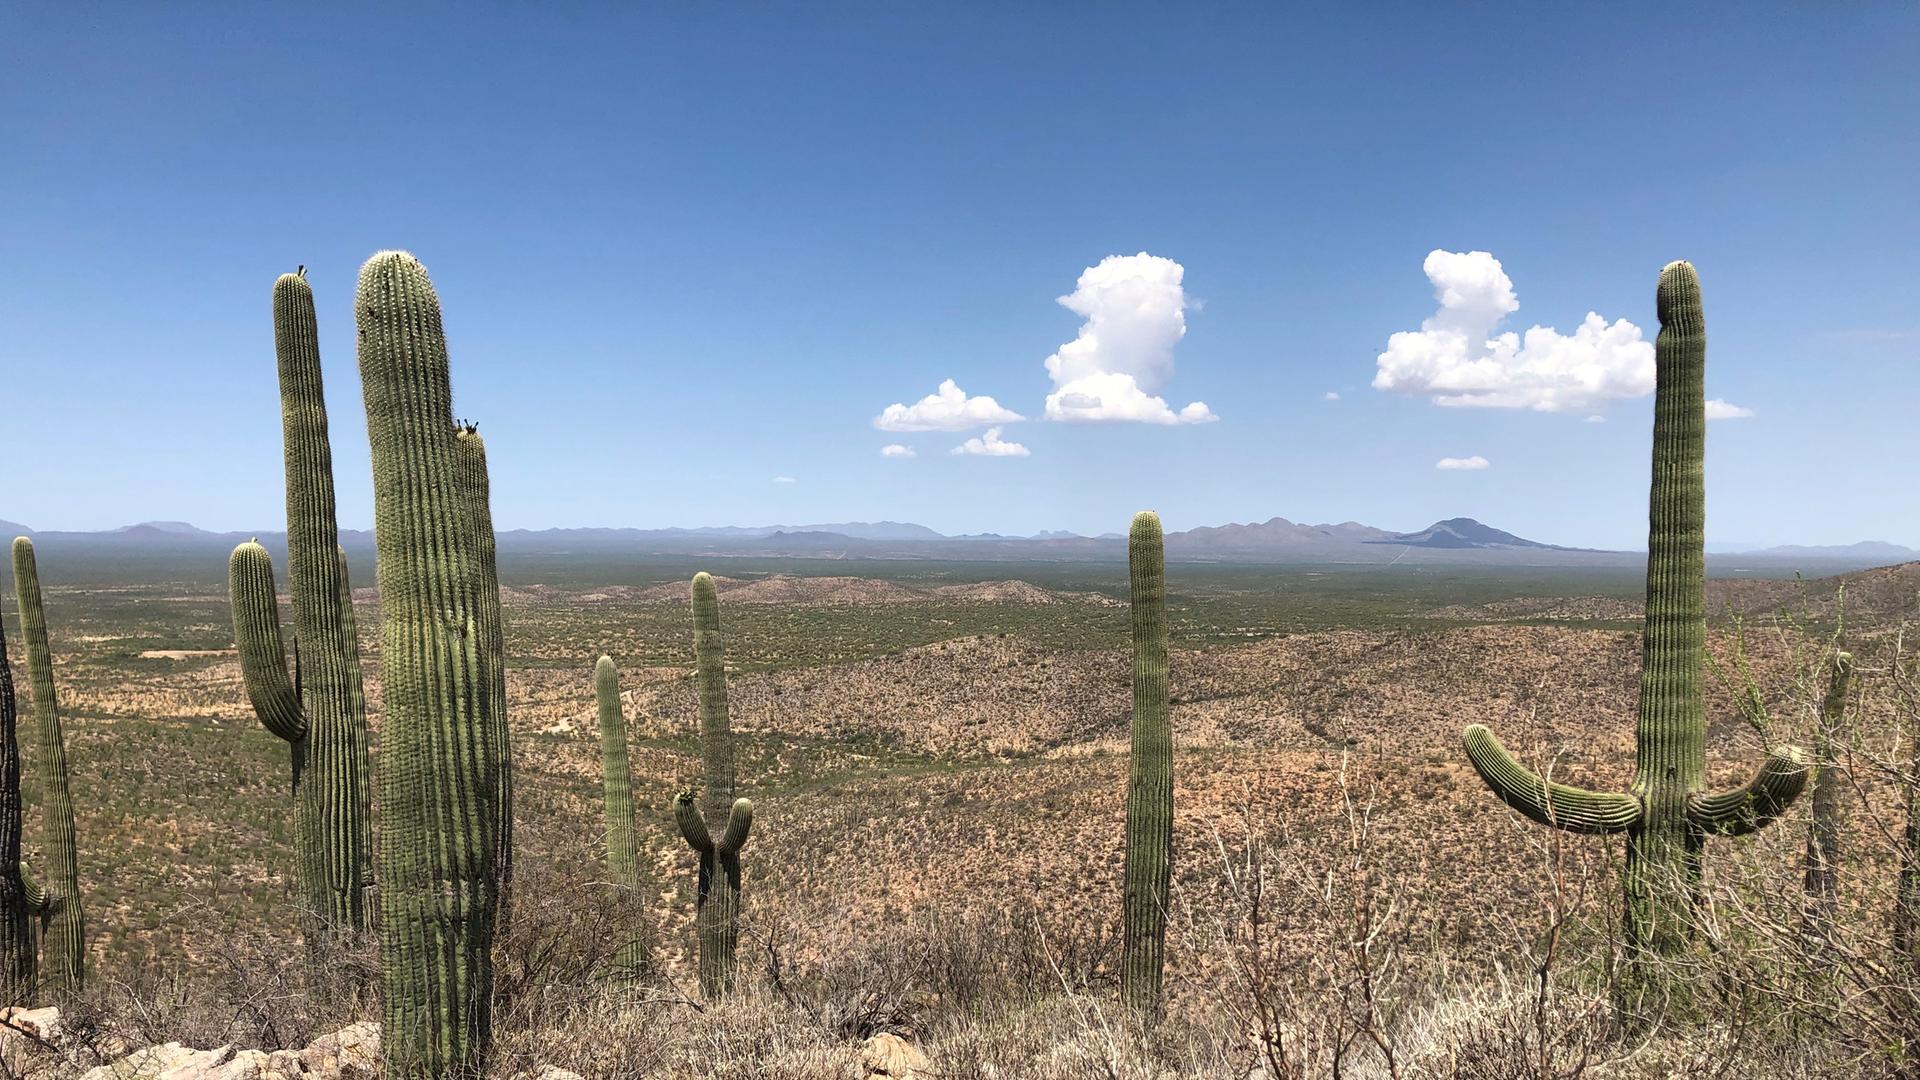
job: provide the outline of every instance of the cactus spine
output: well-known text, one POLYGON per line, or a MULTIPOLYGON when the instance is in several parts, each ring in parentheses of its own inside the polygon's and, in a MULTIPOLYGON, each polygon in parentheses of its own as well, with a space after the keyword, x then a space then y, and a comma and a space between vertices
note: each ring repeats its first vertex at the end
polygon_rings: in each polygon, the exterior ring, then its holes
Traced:
POLYGON ((346 561, 339 547, 331 453, 312 290, 302 274, 284 274, 274 283, 273 306, 277 370, 282 409, 289 583, 293 612, 294 670, 290 676, 282 641, 271 557, 254 541, 236 547, 230 561, 230 600, 245 687, 261 724, 290 745, 295 813, 296 868, 306 917, 309 963, 325 964, 328 944, 337 932, 364 929, 368 823, 366 807, 367 737, 365 698, 346 561))
POLYGON ((37 951, 34 933, 35 904, 30 903, 26 877, 20 860, 23 827, 16 703, 11 668, 6 652, 4 626, 0 623, 0 1005, 29 1005, 35 987, 37 951))
POLYGON ((1155 513, 1146 510, 1134 516, 1129 533, 1130 602, 1133 646, 1133 705, 1129 779, 1126 804, 1122 984, 1122 999, 1142 1015, 1158 1014, 1164 965, 1165 920, 1171 867, 1170 852, 1173 820, 1172 739, 1168 700, 1169 636, 1165 608, 1164 545, 1161 523, 1155 513))
POLYGON ((1806 895, 1808 928, 1816 934, 1824 934, 1832 917, 1837 883, 1843 810, 1841 779, 1837 774, 1838 748, 1844 737, 1845 703, 1853 668, 1853 657, 1841 650, 1834 655, 1827 692, 1822 704, 1814 751, 1815 776, 1810 797, 1812 813, 1804 862, 1804 890, 1806 895))
MULTIPOLYGON (((631 770, 625 721, 621 705, 617 666, 610 657, 602 655, 595 666, 594 681, 602 751, 603 802, 606 828, 607 874, 612 884, 619 889, 637 891, 641 886, 633 804, 631 770)), ((618 976, 633 976, 645 962, 644 942, 637 939, 624 946, 615 961, 618 976)))
POLYGON ((673 811, 682 836, 699 857, 696 904, 700 986, 705 999, 718 1000, 731 989, 737 941, 741 883, 740 851, 749 836, 754 810, 751 800, 734 798, 735 777, 727 703, 723 648, 714 582, 705 571, 692 578, 692 602, 700 733, 703 749, 705 791, 698 807, 693 792, 683 791, 676 798, 673 811), (719 840, 713 840, 711 828, 721 828, 719 840))
POLYGON ((507 721, 503 623, 501 616, 496 544, 490 505, 490 483, 485 446, 475 425, 463 425, 456 434, 455 473, 466 535, 470 538, 477 593, 482 654, 499 659, 491 667, 488 735, 494 770, 495 873, 498 891, 498 932, 504 934, 511 911, 513 809, 510 742, 507 721))
POLYGON ((1808 778, 1804 756, 1792 747, 1773 748, 1746 786, 1716 794, 1704 790, 1705 714, 1702 681, 1706 629, 1704 595, 1704 373, 1706 340, 1698 280, 1692 265, 1675 261, 1662 271, 1657 292, 1659 323, 1643 666, 1636 730, 1636 774, 1628 792, 1593 792, 1546 780, 1521 765, 1484 726, 1472 725, 1465 732, 1466 753, 1482 777, 1502 800, 1536 822, 1579 833, 1626 833, 1623 923, 1630 965, 1623 1001, 1630 1009, 1652 981, 1644 959, 1680 953, 1692 935, 1691 915, 1701 878, 1700 861, 1706 834, 1747 834, 1767 824, 1795 800, 1808 778))
POLYGON ((355 303, 362 380, 374 476, 378 574, 382 600, 382 677, 385 702, 381 756, 381 827, 378 848, 385 1025, 382 1030, 388 1080, 481 1076, 490 1044, 497 868, 495 858, 494 668, 502 661, 487 650, 474 542, 458 493, 448 356, 437 297, 423 265, 406 252, 381 252, 362 267, 355 303))
POLYGON ((34 713, 40 741, 38 760, 42 789, 43 852, 48 864, 48 883, 44 890, 44 923, 43 958, 44 985, 58 995, 73 996, 84 989, 86 952, 83 914, 79 891, 75 825, 62 726, 56 699, 52 662, 33 544, 25 537, 15 539, 11 553, 34 713))

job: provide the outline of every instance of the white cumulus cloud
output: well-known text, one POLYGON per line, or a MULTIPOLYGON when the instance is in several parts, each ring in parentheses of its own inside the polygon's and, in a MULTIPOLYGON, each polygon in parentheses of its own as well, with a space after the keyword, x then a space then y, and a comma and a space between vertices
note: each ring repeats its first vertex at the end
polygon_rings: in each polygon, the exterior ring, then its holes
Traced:
POLYGON ((1423 265, 1440 306, 1418 331, 1395 332, 1377 358, 1376 389, 1428 397, 1441 406, 1470 406, 1589 412, 1611 401, 1642 396, 1655 388, 1654 348, 1636 325, 1621 318, 1610 323, 1592 311, 1571 334, 1536 325, 1522 333, 1494 331, 1520 307, 1511 280, 1491 253, 1434 250, 1423 265))
POLYGON ((902 444, 895 443, 883 446, 880 450, 881 456, 889 458, 911 458, 917 456, 916 451, 909 447, 902 444))
POLYGON ((951 378, 942 382, 936 391, 910 406, 903 403, 889 404, 873 422, 875 427, 885 431, 907 432, 922 431, 958 431, 990 424, 1001 424, 1022 420, 1022 416, 1002 406, 991 396, 968 396, 951 378))
POLYGON ((1705 420, 1717 420, 1751 418, 1756 414, 1752 409, 1736 405, 1721 399, 1710 399, 1705 402, 1705 420))
POLYGON ((1174 348, 1186 333, 1185 311, 1192 305, 1183 289, 1184 268, 1176 261, 1142 252, 1131 256, 1109 256, 1081 274, 1072 293, 1057 299, 1059 303, 1085 320, 1075 340, 1062 345, 1045 363, 1055 388, 1046 398, 1045 418, 1060 421, 1116 421, 1167 424, 1210 422, 1219 418, 1202 402, 1193 402, 1175 411, 1159 393, 1174 372, 1174 348))
POLYGON ((1004 441, 1001 437, 1002 428, 994 427, 984 432, 982 436, 974 437, 953 448, 950 453, 957 455, 998 456, 1012 456, 1023 457, 1031 455, 1029 449, 1019 443, 1004 441))
POLYGON ((1490 461, 1483 456, 1476 455, 1464 458, 1452 457, 1444 457, 1438 460, 1435 465, 1436 469, 1453 471, 1460 470, 1484 470, 1490 467, 1490 461))

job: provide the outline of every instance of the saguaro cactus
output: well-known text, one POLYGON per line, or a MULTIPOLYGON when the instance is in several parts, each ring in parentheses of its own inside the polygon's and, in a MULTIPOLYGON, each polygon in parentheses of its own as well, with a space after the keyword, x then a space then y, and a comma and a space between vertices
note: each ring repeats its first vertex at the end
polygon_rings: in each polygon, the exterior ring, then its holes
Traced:
POLYGON ((389 1080, 480 1076, 489 1049, 496 903, 496 763, 493 752, 494 666, 502 661, 486 649, 487 614, 482 612, 470 519, 460 505, 447 349, 437 297, 423 265, 405 252, 381 252, 363 265, 355 301, 361 370, 374 474, 378 575, 382 598, 382 674, 385 705, 381 755, 381 825, 378 852, 385 1021, 383 1039, 389 1080))
POLYGON ((466 535, 470 538, 483 654, 501 659, 491 667, 489 718, 490 751, 494 759, 494 824, 496 835, 495 869, 499 899, 499 931, 504 934, 511 910, 513 812, 510 739, 507 724, 504 640, 494 527, 490 507, 490 484, 485 447, 476 425, 462 425, 456 433, 455 474, 466 535))
POLYGON ((0 621, 0 1005, 30 1005, 38 963, 33 921, 37 914, 30 902, 23 868, 20 861, 23 825, 16 704, 11 668, 6 652, 4 625, 0 621))
POLYGON ((257 716, 270 732, 288 742, 291 756, 299 888, 306 914, 310 963, 325 964, 328 943, 336 931, 364 929, 368 826, 366 779, 368 747, 364 690, 346 561, 339 547, 331 453, 312 291, 302 273, 281 275, 272 289, 276 354, 282 408, 289 581, 292 602, 295 662, 291 675, 282 641, 271 557, 254 541, 236 547, 230 561, 230 600, 244 682, 257 716))
POLYGON ((44 891, 43 985, 57 994, 70 997, 84 989, 86 972, 85 928, 79 890, 76 835, 62 725, 56 700, 52 661, 34 550, 32 542, 22 536, 13 542, 12 561, 34 714, 40 742, 38 760, 42 791, 43 847, 49 879, 44 891))
POLYGON ((1815 776, 1810 797, 1812 813, 1804 862, 1804 881, 1809 929, 1816 933, 1825 933, 1832 915, 1840 860, 1843 805, 1842 779, 1837 773, 1838 748, 1844 739, 1845 703, 1853 668, 1853 657, 1841 650, 1834 655, 1827 692, 1823 700, 1814 751, 1815 776))
POLYGON ((1649 984, 1642 959, 1681 952, 1692 934, 1691 914, 1701 877, 1700 858, 1707 834, 1744 834, 1768 824, 1798 796, 1808 777, 1804 755, 1790 747, 1773 748, 1748 784, 1724 793, 1705 791, 1703 667, 1706 631, 1704 595, 1704 370, 1706 341, 1698 280, 1692 265, 1676 261, 1663 269, 1656 294, 1660 329, 1656 344, 1656 385, 1643 667, 1636 728, 1636 776, 1627 792, 1593 792, 1544 779, 1519 763, 1483 725, 1465 729, 1466 752, 1479 774, 1505 803, 1537 822, 1578 833, 1626 833, 1623 924, 1632 971, 1624 983, 1629 1006, 1649 984))
MULTIPOLYGON (((594 681, 602 751, 603 802, 606 831, 608 880, 618 888, 636 891, 641 888, 626 725, 621 706, 617 667, 609 656, 602 655, 595 666, 594 681)), ((615 962, 621 976, 635 973, 644 963, 644 943, 637 938, 622 949, 615 962)))
POLYGON ((1165 921, 1170 877, 1173 812, 1172 741, 1168 696, 1169 636, 1165 608, 1164 546, 1162 527, 1156 514, 1145 510, 1134 517, 1129 534, 1130 599, 1133 646, 1133 706, 1129 780, 1126 803, 1122 980, 1122 995, 1127 1004, 1147 1016, 1158 1013, 1164 964, 1165 921))
POLYGON ((696 678, 706 786, 699 806, 692 791, 683 791, 675 798, 675 820, 686 842, 699 856, 696 907, 700 981, 703 997, 715 1001, 731 989, 737 940, 741 882, 740 850, 747 840, 753 820, 753 803, 746 798, 734 799, 735 776, 726 693, 723 648, 714 583, 704 571, 693 578, 692 589, 696 678), (722 830, 718 841, 712 838, 713 827, 722 830))

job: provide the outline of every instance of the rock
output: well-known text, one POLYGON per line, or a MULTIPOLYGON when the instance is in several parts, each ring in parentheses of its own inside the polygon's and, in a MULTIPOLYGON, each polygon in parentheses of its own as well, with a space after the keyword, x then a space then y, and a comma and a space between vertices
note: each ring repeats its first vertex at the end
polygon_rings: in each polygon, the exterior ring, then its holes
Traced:
POLYGON ((91 1069, 82 1075, 81 1080, 205 1080, 216 1075, 222 1080, 233 1080, 230 1074, 214 1071, 231 1062, 237 1054, 230 1045, 208 1050, 199 1050, 177 1042, 171 1042, 138 1050, 114 1062, 91 1069))
POLYGON ((381 1052, 381 1028, 377 1022, 363 1021, 316 1039, 297 1056, 304 1073, 332 1080, 381 1080, 383 1067, 381 1052))
POLYGON ((861 1062, 868 1078, 887 1078, 891 1080, 929 1080, 932 1068, 931 1062, 926 1055, 898 1035, 882 1031, 866 1040, 861 1050, 861 1062))
POLYGON ((45 1043, 57 1045, 64 1036, 60 1010, 56 1005, 35 1009, 11 1006, 0 1011, 0 1024, 45 1043))

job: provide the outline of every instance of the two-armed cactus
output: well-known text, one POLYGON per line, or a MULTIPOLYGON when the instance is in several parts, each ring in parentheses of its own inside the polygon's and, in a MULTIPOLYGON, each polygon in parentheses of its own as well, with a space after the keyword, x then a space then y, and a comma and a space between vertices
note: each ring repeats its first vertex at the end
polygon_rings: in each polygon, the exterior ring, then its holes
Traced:
POLYGON ((382 600, 382 734, 378 859, 385 1024, 382 1032, 389 1080, 478 1077, 483 1072, 491 1037, 492 951, 497 907, 501 733, 498 636, 497 594, 486 595, 477 520, 462 486, 447 350, 437 296, 423 266, 407 252, 376 253, 362 268, 355 302, 360 366, 373 464, 378 578, 382 600))
POLYGON ((1142 1015, 1156 1015, 1160 1006, 1173 817, 1172 738, 1169 710, 1169 635, 1165 607, 1164 546, 1162 527, 1156 514, 1147 510, 1134 516, 1129 533, 1130 602, 1133 649, 1133 705, 1129 779, 1126 802, 1122 980, 1122 998, 1142 1015))
POLYGON ((266 549, 254 541, 237 546, 230 560, 230 595, 236 643, 248 696, 263 726, 290 745, 298 885, 306 917, 309 962, 323 965, 335 933, 364 929, 368 838, 366 706, 347 564, 339 545, 332 464, 312 290, 302 274, 286 274, 272 289, 276 352, 283 425, 288 562, 294 633, 292 672, 282 640, 272 562, 266 549))
POLYGON ((31 907, 40 909, 44 926, 41 969, 43 987, 61 995, 72 996, 84 989, 86 972, 85 930, 78 881, 77 842, 63 730, 56 699, 52 659, 33 544, 23 536, 13 541, 12 560, 34 714, 39 737, 38 766, 42 789, 43 853, 47 863, 48 882, 44 890, 22 887, 31 907))
POLYGON ((34 926, 36 912, 30 903, 26 875, 20 861, 23 825, 16 704, 11 667, 7 656, 3 620, 0 620, 0 1006, 30 1005, 35 986, 37 954, 34 926))
POLYGON ((725 996, 732 984, 738 932, 741 879, 740 851, 747 840, 755 812, 751 800, 734 798, 735 775, 727 700, 724 655, 715 587, 711 576, 702 571, 692 579, 692 602, 700 735, 703 748, 705 788, 697 806, 695 792, 681 791, 674 803, 675 818, 682 835, 699 857, 696 904, 700 983, 703 997, 712 1000, 725 996), (713 838, 712 828, 721 829, 717 840, 713 838))
POLYGON ((1730 791, 1706 791, 1704 762, 1705 718, 1702 677, 1706 632, 1704 592, 1704 374, 1706 341, 1698 280, 1692 265, 1676 261, 1662 270, 1657 293, 1659 323, 1643 664, 1636 730, 1636 776, 1627 792, 1593 792, 1545 779, 1520 764, 1485 727, 1475 724, 1465 729, 1466 752, 1480 775, 1503 801, 1533 821, 1577 833, 1626 835, 1623 924, 1632 973, 1623 985, 1628 1006, 1651 984, 1644 959, 1679 954, 1691 938, 1693 909, 1701 879, 1700 859, 1707 835, 1751 833, 1771 821, 1797 797, 1808 777, 1805 758, 1790 746, 1773 749, 1748 784, 1730 791))

